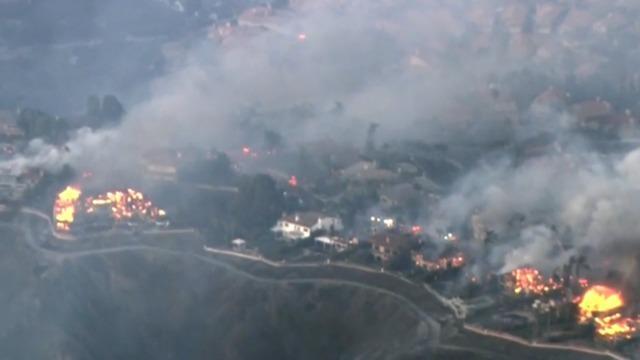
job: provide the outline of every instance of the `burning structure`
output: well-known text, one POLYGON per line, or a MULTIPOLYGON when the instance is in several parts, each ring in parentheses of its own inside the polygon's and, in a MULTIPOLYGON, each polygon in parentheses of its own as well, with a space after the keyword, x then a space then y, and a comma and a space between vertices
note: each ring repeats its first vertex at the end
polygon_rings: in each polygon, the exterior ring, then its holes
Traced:
POLYGON ((543 295, 561 289, 562 283, 557 281, 552 278, 545 278, 537 269, 528 267, 513 269, 505 278, 505 288, 506 290, 516 295, 531 296, 543 295))
POLYGON ((412 259, 416 267, 424 269, 430 272, 435 271, 443 271, 462 268, 465 264, 465 256, 461 253, 456 253, 450 256, 443 256, 436 259, 430 260, 422 253, 414 252, 412 255, 412 259))
POLYGON ((88 223, 98 218, 117 224, 123 222, 145 223, 152 222, 158 224, 166 224, 166 212, 152 204, 141 192, 131 189, 111 191, 93 196, 88 196, 82 199, 83 192, 78 186, 68 186, 58 194, 53 207, 53 214, 57 229, 61 231, 71 231, 73 226, 80 219, 88 223))
POLYGON ((75 220, 76 216, 76 208, 82 192, 78 187, 72 186, 67 186, 64 190, 59 193, 55 201, 53 211, 53 216, 56 223, 56 229, 64 231, 70 231, 71 227, 75 220))
POLYGON ((616 343, 634 338, 637 334, 639 319, 635 317, 625 316, 631 310, 625 308, 626 303, 621 291, 611 287, 602 285, 589 285, 588 279, 571 277, 567 280, 559 276, 545 277, 539 270, 530 267, 516 268, 504 276, 503 283, 506 294, 522 298, 533 299, 532 307, 536 312, 549 317, 551 308, 555 308, 557 316, 563 312, 559 309, 572 309, 572 315, 564 319, 579 327, 593 326, 595 338, 610 343, 616 343), (574 292, 581 294, 572 298, 574 292))
POLYGON ((580 297, 576 299, 579 310, 579 316, 578 320, 580 324, 594 323, 596 334, 603 339, 610 341, 618 341, 626 339, 630 339, 636 334, 638 325, 638 318, 625 317, 620 313, 625 305, 624 297, 618 290, 602 285, 595 285, 590 288, 580 297))

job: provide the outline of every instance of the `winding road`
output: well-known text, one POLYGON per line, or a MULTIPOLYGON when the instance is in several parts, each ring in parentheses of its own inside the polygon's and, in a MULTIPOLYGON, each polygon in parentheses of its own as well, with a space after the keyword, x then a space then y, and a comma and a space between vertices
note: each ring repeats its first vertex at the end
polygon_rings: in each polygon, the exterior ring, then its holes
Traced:
MULTIPOLYGON (((316 284, 349 286, 365 289, 389 296, 411 309, 428 328, 424 341, 429 342, 432 346, 439 347, 438 341, 441 335, 440 325, 433 318, 429 311, 430 305, 415 300, 415 296, 399 293, 396 286, 393 291, 386 288, 340 278, 331 278, 334 274, 327 270, 327 274, 306 277, 294 272, 290 274, 296 277, 278 278, 257 275, 241 268, 231 260, 241 260, 276 269, 340 269, 345 271, 358 272, 374 275, 378 278, 392 278, 407 287, 417 285, 413 282, 399 275, 353 264, 341 263, 293 263, 275 262, 258 256, 204 246, 202 253, 174 250, 151 245, 136 244, 86 250, 58 251, 42 247, 32 232, 22 229, 29 246, 48 260, 57 263, 71 261, 89 256, 95 256, 137 251, 173 256, 187 257, 219 267, 257 282, 279 284, 316 284), (217 255, 212 257, 206 253, 217 255), (226 259, 220 261, 219 257, 226 259)), ((614 353, 580 346, 530 342, 509 334, 489 330, 468 324, 463 324, 462 329, 480 336, 493 338, 512 343, 526 348, 574 352, 581 354, 617 360, 626 360, 626 358, 614 353)), ((64 241, 76 240, 73 236, 58 233, 48 215, 36 209, 25 208, 20 210, 20 214, 44 221, 48 230, 53 238, 64 241)), ((465 309, 460 308, 462 305, 445 298, 426 285, 423 290, 441 306, 446 308, 461 321, 464 317, 465 309)), ((158 234, 175 234, 196 231, 191 229, 185 230, 156 230, 144 232, 149 235, 158 234)))

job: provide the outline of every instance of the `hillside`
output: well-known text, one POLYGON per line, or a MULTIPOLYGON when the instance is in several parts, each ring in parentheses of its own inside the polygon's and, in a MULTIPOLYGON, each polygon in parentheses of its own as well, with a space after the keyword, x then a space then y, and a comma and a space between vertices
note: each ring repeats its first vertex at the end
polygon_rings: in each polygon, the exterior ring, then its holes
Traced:
POLYGON ((60 265, 40 266, 33 252, 20 243, 20 235, 3 229, 0 245, 0 300, 5 305, 0 316, 0 358, 21 359, 55 358, 64 359, 122 359, 143 358, 166 359, 256 359, 261 358, 284 359, 300 359, 354 358, 359 354, 387 354, 397 348, 410 349, 423 329, 414 315, 388 297, 356 288, 332 285, 283 285, 259 283, 210 265, 173 257, 151 257, 136 253, 105 256, 92 256, 60 265))

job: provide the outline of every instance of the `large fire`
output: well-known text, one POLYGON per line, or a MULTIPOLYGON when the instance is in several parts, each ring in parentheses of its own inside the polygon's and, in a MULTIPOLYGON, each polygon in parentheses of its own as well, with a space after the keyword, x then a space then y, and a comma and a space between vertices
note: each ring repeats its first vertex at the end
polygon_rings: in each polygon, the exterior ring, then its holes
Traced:
POLYGON ((56 222, 56 227, 58 230, 69 231, 70 229, 70 225, 75 221, 76 207, 82 193, 80 189, 72 186, 69 186, 58 194, 57 198, 54 204, 54 218, 56 222))
POLYGON ((525 267, 526 268, 518 268, 514 270, 507 276, 506 283, 507 288, 511 289, 517 295, 542 295, 561 288, 561 284, 557 282, 552 278, 545 279, 545 278, 537 269, 525 267))
POLYGON ((593 320, 598 335, 609 340, 629 339, 636 333, 638 320, 622 316, 619 311, 625 304, 622 294, 617 290, 601 285, 595 285, 588 289, 579 300, 579 323, 586 323, 593 320))
POLYGON ((580 301, 579 306, 581 313, 581 321, 582 321, 592 318, 595 314, 609 312, 621 308, 624 304, 622 296, 618 291, 608 287, 600 285, 595 285, 587 290, 582 297, 580 301))
POLYGON ((131 189, 111 191, 95 196, 86 197, 82 203, 80 199, 82 192, 79 188, 69 186, 58 195, 54 205, 54 214, 57 229, 64 231, 69 231, 78 214, 91 214, 95 213, 100 209, 106 209, 113 219, 117 221, 132 219, 144 220, 147 219, 159 219, 166 215, 165 211, 153 205, 141 192, 131 189))
POLYGON ((132 189, 128 189, 124 191, 114 191, 99 195, 95 197, 88 197, 85 201, 85 209, 86 213, 93 213, 99 207, 109 208, 114 219, 118 220, 129 219, 136 217, 141 218, 156 218, 165 216, 165 211, 156 207, 146 199, 142 193, 132 189))
POLYGON ((428 271, 442 271, 462 268, 466 262, 464 255, 461 253, 456 253, 451 256, 447 256, 441 257, 432 261, 425 259, 423 254, 415 254, 413 258, 415 265, 428 271))

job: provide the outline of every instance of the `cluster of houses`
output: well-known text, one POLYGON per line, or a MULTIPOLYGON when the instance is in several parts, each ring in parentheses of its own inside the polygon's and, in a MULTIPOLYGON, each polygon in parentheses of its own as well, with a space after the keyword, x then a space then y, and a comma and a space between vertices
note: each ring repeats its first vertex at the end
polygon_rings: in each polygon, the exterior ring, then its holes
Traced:
POLYGON ((358 239, 355 237, 346 237, 340 234, 344 227, 341 219, 336 216, 332 216, 316 212, 304 212, 291 215, 283 216, 271 230, 279 235, 283 240, 293 242, 313 238, 315 242, 327 248, 333 249, 339 252, 343 251, 351 247, 358 245, 358 239))
MULTIPOLYGON (((344 229, 341 218, 316 212, 303 212, 294 214, 283 216, 271 230, 276 233, 280 240, 292 243, 312 238, 315 244, 326 250, 340 252, 362 245, 369 247, 373 258, 384 266, 388 265, 396 259, 403 257, 414 267, 429 272, 439 272, 462 268, 466 262, 466 257, 456 246, 456 239, 452 234, 444 235, 444 239, 451 242, 443 251, 434 246, 413 229, 398 227, 395 219, 390 217, 383 218, 371 216, 371 228, 365 239, 361 240, 353 236, 347 236, 343 234, 344 229)), ((245 250, 245 240, 235 239, 232 246, 236 250, 241 251, 245 250)))

